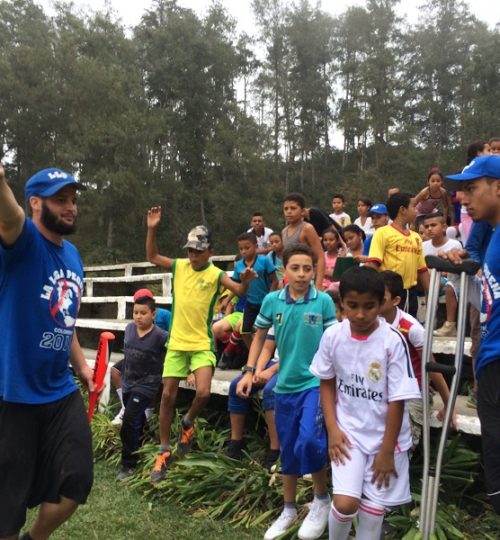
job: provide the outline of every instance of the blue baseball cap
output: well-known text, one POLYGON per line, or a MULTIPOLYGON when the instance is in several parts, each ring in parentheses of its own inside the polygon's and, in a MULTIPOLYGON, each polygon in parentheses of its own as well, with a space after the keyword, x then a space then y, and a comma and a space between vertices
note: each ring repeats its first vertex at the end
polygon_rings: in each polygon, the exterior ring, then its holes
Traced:
POLYGON ((377 203, 371 207, 368 213, 369 214, 373 214, 388 215, 388 212, 385 204, 379 203, 377 203))
POLYGON ((80 190, 86 190, 85 186, 75 180, 75 179, 71 174, 56 168, 47 168, 38 172, 27 181, 25 187, 25 194, 27 199, 33 196, 46 197, 51 197, 67 185, 73 185, 80 190))
POLYGON ((467 165, 460 174, 449 175, 445 176, 447 181, 456 182, 462 182, 469 181, 485 177, 496 179, 500 179, 500 155, 487 155, 485 156, 481 156, 476 158, 467 165))

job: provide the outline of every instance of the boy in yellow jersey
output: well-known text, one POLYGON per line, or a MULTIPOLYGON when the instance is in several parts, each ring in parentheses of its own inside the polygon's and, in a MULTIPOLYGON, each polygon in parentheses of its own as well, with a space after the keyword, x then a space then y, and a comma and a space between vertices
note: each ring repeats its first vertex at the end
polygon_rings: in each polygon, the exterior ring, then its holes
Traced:
POLYGON ((241 283, 234 282, 224 272, 213 265, 209 260, 212 253, 210 233, 206 227, 201 224, 190 231, 184 248, 188 250, 188 259, 173 259, 159 254, 157 245, 156 230, 161 220, 161 207, 153 207, 148 211, 147 224, 146 252, 148 260, 156 265, 172 271, 172 285, 173 301, 169 340, 163 373, 163 389, 160 408, 160 448, 151 476, 151 482, 157 483, 164 479, 172 453, 170 442, 171 426, 174 414, 179 382, 192 372, 195 378, 196 394, 190 408, 181 423, 181 431, 178 443, 178 453, 183 455, 190 450, 194 434, 194 421, 209 399, 212 376, 216 363, 211 325, 215 303, 225 288, 239 296, 245 295, 249 282, 255 277, 255 273, 250 267, 240 274, 241 283))
POLYGON ((415 200, 407 193, 395 193, 389 197, 386 205, 388 214, 393 222, 376 230, 370 248, 367 262, 365 264, 380 271, 391 270, 397 273, 402 277, 406 294, 399 306, 416 318, 418 306, 416 286, 420 284, 426 295, 429 287, 429 277, 423 253, 423 245, 420 236, 408 227, 414 222, 416 217, 415 200))

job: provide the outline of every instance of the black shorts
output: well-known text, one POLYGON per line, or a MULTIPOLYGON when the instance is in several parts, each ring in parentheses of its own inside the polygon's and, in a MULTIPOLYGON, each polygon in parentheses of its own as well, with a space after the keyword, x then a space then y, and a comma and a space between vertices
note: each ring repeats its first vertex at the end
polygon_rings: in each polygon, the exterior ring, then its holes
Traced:
POLYGON ((61 399, 48 404, 38 405, 29 405, 0 401, 0 537, 13 535, 20 531, 26 520, 26 510, 43 502, 60 503, 60 495, 80 503, 85 503, 93 483, 93 459, 91 433, 80 392, 76 391, 61 399))
POLYGON ((478 382, 477 408, 481 426, 482 451, 483 455, 485 483, 487 493, 496 513, 500 515, 500 358, 482 368, 478 382))
POLYGON ((255 321, 259 313, 262 304, 253 304, 247 301, 245 305, 240 333, 243 334, 248 334, 252 333, 255 321))

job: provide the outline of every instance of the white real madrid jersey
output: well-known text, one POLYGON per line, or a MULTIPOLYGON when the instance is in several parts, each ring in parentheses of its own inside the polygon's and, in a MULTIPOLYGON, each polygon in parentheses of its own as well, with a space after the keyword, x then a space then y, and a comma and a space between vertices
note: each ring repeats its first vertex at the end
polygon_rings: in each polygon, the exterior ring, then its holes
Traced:
MULTIPOLYGON (((420 393, 417 380, 414 374, 407 345, 403 336, 383 319, 379 318, 379 327, 367 337, 360 338, 352 335, 349 321, 345 320, 340 324, 328 328, 323 335, 320 345, 310 368, 311 372, 320 379, 329 379, 336 378, 337 399, 336 406, 336 414, 338 426, 348 437, 351 443, 367 454, 376 454, 381 446, 386 426, 386 419, 389 402, 420 398, 420 393)), ((395 451, 404 451, 410 448, 412 443, 409 416, 406 410, 395 451)))

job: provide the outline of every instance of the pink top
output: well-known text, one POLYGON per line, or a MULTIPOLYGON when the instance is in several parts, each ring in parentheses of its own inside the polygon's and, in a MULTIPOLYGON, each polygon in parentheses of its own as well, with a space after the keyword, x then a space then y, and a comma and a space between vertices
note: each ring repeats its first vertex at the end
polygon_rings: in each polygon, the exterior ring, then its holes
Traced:
MULTIPOLYGON (((333 271, 335 267, 337 259, 337 255, 333 256, 333 257, 327 254, 329 253, 325 252, 324 251, 325 261, 325 271, 331 271, 333 274, 333 271)), ((334 283, 332 279, 328 278, 325 277, 323 281, 323 288, 326 289, 328 288, 334 283)))
POLYGON ((437 206, 441 200, 441 196, 437 198, 434 198, 429 195, 428 198, 420 202, 416 206, 417 216, 432 214, 437 212, 437 206))

